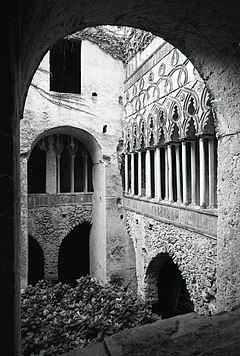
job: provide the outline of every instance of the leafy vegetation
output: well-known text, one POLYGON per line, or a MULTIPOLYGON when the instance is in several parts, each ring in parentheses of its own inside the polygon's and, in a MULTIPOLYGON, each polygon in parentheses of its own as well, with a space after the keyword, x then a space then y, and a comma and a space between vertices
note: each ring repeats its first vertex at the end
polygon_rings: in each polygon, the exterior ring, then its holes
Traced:
POLYGON ((152 313, 151 306, 141 301, 132 293, 126 292, 120 287, 116 285, 110 285, 102 286, 94 279, 88 276, 79 279, 75 288, 60 283, 53 286, 50 282, 41 281, 34 287, 30 286, 23 292, 21 297, 22 315, 22 353, 24 356, 49 355, 58 355, 76 348, 81 348, 94 343, 100 341, 105 337, 124 329, 156 321, 158 316, 152 313))

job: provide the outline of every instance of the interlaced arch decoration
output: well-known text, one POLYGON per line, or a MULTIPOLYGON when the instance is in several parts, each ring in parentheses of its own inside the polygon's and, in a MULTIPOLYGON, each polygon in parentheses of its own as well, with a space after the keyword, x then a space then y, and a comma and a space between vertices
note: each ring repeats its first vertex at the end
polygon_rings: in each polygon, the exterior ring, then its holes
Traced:
MULTIPOLYGON (((128 87, 125 104, 125 116, 123 120, 127 129, 125 136, 125 152, 135 151, 149 147, 155 147, 176 141, 176 131, 177 133, 177 141, 181 141, 189 138, 190 132, 197 136, 214 134, 214 123, 211 105, 210 94, 200 76, 196 76, 196 70, 188 59, 177 49, 168 44, 170 49, 168 54, 163 53, 163 57, 152 69, 141 76, 128 87), (132 141, 129 145, 129 140, 132 141)), ((161 58, 160 54, 157 58, 161 58)))

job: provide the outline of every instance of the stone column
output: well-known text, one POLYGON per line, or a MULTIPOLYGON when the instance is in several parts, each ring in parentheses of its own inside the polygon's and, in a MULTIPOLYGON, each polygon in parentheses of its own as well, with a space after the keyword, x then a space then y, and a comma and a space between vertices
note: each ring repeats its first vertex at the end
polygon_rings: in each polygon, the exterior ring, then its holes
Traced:
POLYGON ((200 170, 200 207, 204 208, 206 207, 205 200, 205 183, 206 185, 205 178, 205 156, 204 143, 204 139, 205 138, 201 137, 199 139, 199 152, 200 170))
POLYGON ((75 177, 74 170, 74 162, 76 154, 78 147, 78 146, 74 140, 72 136, 71 135, 71 139, 68 145, 68 149, 70 154, 70 192, 74 192, 74 175, 75 177))
POLYGON ((180 144, 175 144, 176 160, 176 175, 177 193, 177 202, 181 203, 182 201, 182 195, 181 178, 180 161, 180 144))
POLYGON ((168 144, 167 146, 168 164, 168 172, 169 190, 169 201, 172 202, 173 202, 173 180, 172 163, 172 151, 171 144, 168 144))
POLYGON ((84 185, 84 192, 88 192, 88 155, 86 152, 83 157, 83 167, 84 181, 83 179, 84 185))
POLYGON ((191 203, 192 205, 196 205, 196 143, 195 141, 191 141, 191 203))
POLYGON ((146 162, 145 167, 146 165, 146 196, 147 198, 151 197, 151 168, 150 155, 150 151, 148 148, 146 151, 146 162))
POLYGON ((20 285, 21 289, 25 289, 28 284, 28 196, 27 173, 27 165, 28 161, 26 156, 20 156, 20 167, 21 197, 20 195, 21 201, 21 219, 20 242, 21 252, 20 263, 20 285))
POLYGON ((58 279, 58 264, 59 248, 59 244, 55 242, 56 243, 47 242, 45 246, 41 246, 43 250, 44 260, 44 278, 49 281, 57 281, 58 279))
POLYGON ((57 193, 60 193, 60 163, 61 155, 63 151, 64 147, 62 140, 61 140, 59 135, 57 135, 56 141, 54 143, 54 149, 56 154, 57 160, 57 177, 56 182, 57 186, 56 189, 57 193))
POLYGON ((182 173, 183 191, 183 203, 187 205, 188 203, 187 180, 187 157, 186 153, 187 143, 188 142, 184 141, 182 143, 182 173))
POLYGON ((135 184, 133 183, 135 183, 134 179, 135 180, 134 163, 134 154, 132 151, 131 156, 131 194, 134 195, 135 188, 135 184))
POLYGON ((125 153, 125 194, 128 194, 129 185, 128 182, 128 155, 129 154, 125 153))
POLYGON ((168 171, 168 150, 166 145, 165 147, 165 200, 168 201, 169 197, 169 188, 168 171))
POLYGON ((160 156, 160 147, 156 147, 155 152, 153 153, 155 153, 154 157, 155 161, 155 172, 154 170, 155 176, 155 198, 158 200, 162 199, 161 198, 161 178, 160 180, 161 175, 161 171, 160 156))
POLYGON ((138 196, 141 196, 142 194, 142 183, 141 185, 142 179, 142 158, 141 151, 139 151, 138 154, 138 196))
POLYGON ((210 207, 214 208, 216 204, 215 199, 215 183, 216 185, 215 178, 215 146, 214 137, 210 137, 208 141, 209 162, 209 207, 210 207))
POLYGON ((56 164, 57 166, 56 159, 56 154, 54 150, 54 137, 49 135, 48 140, 48 148, 46 156, 46 193, 53 194, 55 194, 57 191, 56 168, 56 164))

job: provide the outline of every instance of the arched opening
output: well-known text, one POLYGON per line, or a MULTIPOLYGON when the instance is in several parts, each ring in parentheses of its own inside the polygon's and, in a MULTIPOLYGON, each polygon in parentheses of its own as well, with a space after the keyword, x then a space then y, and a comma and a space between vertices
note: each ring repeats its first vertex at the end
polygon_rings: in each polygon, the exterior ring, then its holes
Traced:
POLYGON ((190 299, 189 291, 188 293, 185 282, 182 276, 180 271, 177 266, 173 261, 171 257, 167 254, 162 253, 157 256, 150 264, 148 270, 148 275, 151 279, 157 289, 157 301, 153 305, 153 311, 159 315, 164 319, 178 315, 188 313, 194 311, 193 303, 190 299))
POLYGON ((58 268, 59 281, 63 283, 69 284, 72 286, 76 286, 76 280, 82 276, 86 276, 90 273, 89 262, 89 244, 90 224, 85 222, 75 227, 64 239, 59 249, 58 268))
POLYGON ((36 193, 45 193, 46 191, 46 151, 39 145, 41 144, 37 144, 33 149, 29 158, 28 163, 28 192, 29 194, 36 193))
POLYGON ((28 237, 28 284, 34 286, 35 286, 37 282, 44 279, 44 258, 42 250, 40 246, 36 240, 30 235, 28 237))

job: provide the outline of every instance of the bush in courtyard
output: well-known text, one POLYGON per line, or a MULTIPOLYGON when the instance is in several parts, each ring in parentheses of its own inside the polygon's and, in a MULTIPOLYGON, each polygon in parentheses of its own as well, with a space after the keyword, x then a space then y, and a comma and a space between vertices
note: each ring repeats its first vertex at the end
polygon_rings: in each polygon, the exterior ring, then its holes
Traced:
POLYGON ((22 325, 21 329, 22 337, 22 353, 24 356, 49 355, 57 355, 76 348, 81 348, 101 340, 105 337, 124 329, 153 322, 157 320, 158 316, 152 313, 150 305, 139 300, 136 295, 130 292, 124 292, 122 287, 111 285, 102 286, 94 279, 88 276, 79 278, 75 289, 61 283, 54 285, 47 282, 41 281, 34 287, 30 286, 23 292, 21 297, 22 317, 22 325))

